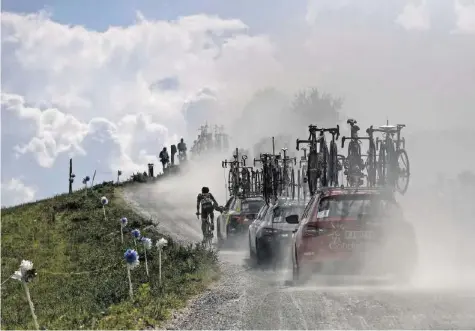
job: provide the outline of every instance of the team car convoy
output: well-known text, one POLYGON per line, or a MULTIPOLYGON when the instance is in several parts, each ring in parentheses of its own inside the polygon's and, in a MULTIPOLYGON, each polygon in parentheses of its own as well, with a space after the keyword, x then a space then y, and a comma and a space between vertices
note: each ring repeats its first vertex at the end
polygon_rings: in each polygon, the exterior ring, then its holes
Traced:
POLYGON ((250 258, 260 265, 270 262, 275 266, 280 261, 289 260, 293 271, 293 277, 296 282, 307 279, 309 275, 330 270, 346 270, 357 273, 368 268, 392 274, 405 281, 409 279, 417 263, 417 249, 415 235, 412 225, 406 221, 401 207, 396 200, 396 193, 405 194, 408 188, 410 173, 409 161, 401 131, 406 126, 402 123, 394 126, 387 124, 374 129, 372 125, 366 130, 367 136, 358 136, 359 129, 355 119, 347 119, 351 132, 351 137, 342 137, 341 148, 348 142, 346 156, 339 153, 337 142, 340 136, 340 127, 324 128, 313 125, 308 126, 309 137, 305 140, 297 139, 296 151, 303 150, 303 155, 291 157, 288 147, 276 154, 273 137, 271 151, 261 153, 248 165, 246 151, 236 148, 231 159, 222 161, 222 167, 228 169, 227 188, 231 196, 224 207, 214 206, 222 214, 217 217, 217 234, 219 247, 231 239, 244 243, 248 241, 250 258), (363 151, 363 141, 367 141, 367 150, 363 151))

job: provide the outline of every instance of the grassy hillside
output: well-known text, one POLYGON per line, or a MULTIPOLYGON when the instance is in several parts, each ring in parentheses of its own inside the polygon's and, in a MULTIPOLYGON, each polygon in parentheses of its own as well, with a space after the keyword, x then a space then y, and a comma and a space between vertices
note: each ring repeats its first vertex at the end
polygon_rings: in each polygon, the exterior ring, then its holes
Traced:
POLYGON ((164 250, 162 272, 163 285, 158 284, 158 253, 154 242, 161 237, 151 222, 132 212, 121 198, 120 189, 106 185, 97 187, 86 196, 83 191, 21 206, 3 209, 1 217, 1 264, 2 268, 1 319, 2 329, 30 329, 34 328, 25 294, 20 282, 13 279, 6 281, 18 268, 22 259, 31 260, 38 273, 37 277, 29 286, 41 329, 140 329, 158 325, 168 317, 171 309, 182 307, 190 296, 197 293, 218 276, 216 255, 197 246, 182 247, 168 238, 168 245, 164 250), (143 246, 139 245, 140 266, 132 271, 132 279, 135 293, 134 302, 129 301, 127 274, 123 256, 126 248, 135 248, 130 231, 137 227, 145 236, 153 239, 154 245, 151 251, 147 252, 150 276, 147 280, 143 255, 143 246), (121 217, 127 217, 129 221, 124 234, 124 244, 121 244, 120 221, 121 217), (107 221, 105 221, 100 199, 104 195, 110 200, 106 207, 107 221))

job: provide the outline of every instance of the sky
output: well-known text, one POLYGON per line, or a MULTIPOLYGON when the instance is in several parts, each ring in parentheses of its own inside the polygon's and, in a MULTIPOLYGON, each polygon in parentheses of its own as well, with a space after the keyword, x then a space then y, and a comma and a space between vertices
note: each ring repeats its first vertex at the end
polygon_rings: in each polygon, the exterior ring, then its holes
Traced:
MULTIPOLYGON (((384 123, 388 117, 407 124, 408 133, 420 130, 458 129, 471 130, 475 116, 475 0, 249 0, 233 1, 211 0, 68 0, 3 0, 2 4, 1 33, 2 58, 1 97, 1 206, 9 206, 67 192, 69 158, 73 157, 73 171, 76 175, 75 188, 80 188, 83 177, 97 171, 96 182, 116 179, 117 170, 121 170, 126 178, 134 171, 144 171, 148 162, 158 163, 158 151, 183 137, 191 144, 200 125, 207 121, 231 126, 254 93, 262 88, 273 87, 290 96, 299 89, 314 86, 344 99, 343 113, 359 119, 363 124, 384 123)), ((277 114, 268 120, 274 123, 280 119, 277 114)))

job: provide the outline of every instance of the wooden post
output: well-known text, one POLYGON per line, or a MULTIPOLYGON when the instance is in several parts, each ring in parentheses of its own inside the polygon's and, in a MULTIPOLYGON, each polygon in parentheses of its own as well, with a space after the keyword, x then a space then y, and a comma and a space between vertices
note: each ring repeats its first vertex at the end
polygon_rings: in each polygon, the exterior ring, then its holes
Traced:
POLYGON ((74 176, 72 172, 72 158, 70 158, 69 167, 69 194, 72 194, 72 184, 74 180, 74 176))

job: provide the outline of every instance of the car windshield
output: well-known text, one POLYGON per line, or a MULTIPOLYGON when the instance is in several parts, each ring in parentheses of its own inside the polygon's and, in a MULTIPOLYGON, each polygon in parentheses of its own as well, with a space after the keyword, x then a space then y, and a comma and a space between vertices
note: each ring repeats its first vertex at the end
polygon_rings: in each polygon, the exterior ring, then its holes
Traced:
POLYGON ((242 212, 258 213, 261 208, 265 203, 263 200, 246 200, 242 202, 241 209, 242 212))
POLYGON ((380 216, 385 215, 390 215, 394 213, 398 213, 395 203, 379 196, 369 195, 344 195, 340 196, 335 196, 323 198, 320 202, 317 215, 317 218, 325 218, 329 217, 344 218, 358 218, 364 215, 376 215, 380 216))
POLYGON ((300 206, 294 205, 296 206, 276 207, 274 210, 274 215, 273 222, 275 223, 279 223, 286 222, 285 219, 287 216, 294 215, 298 215, 300 216, 303 212, 305 206, 300 206))

